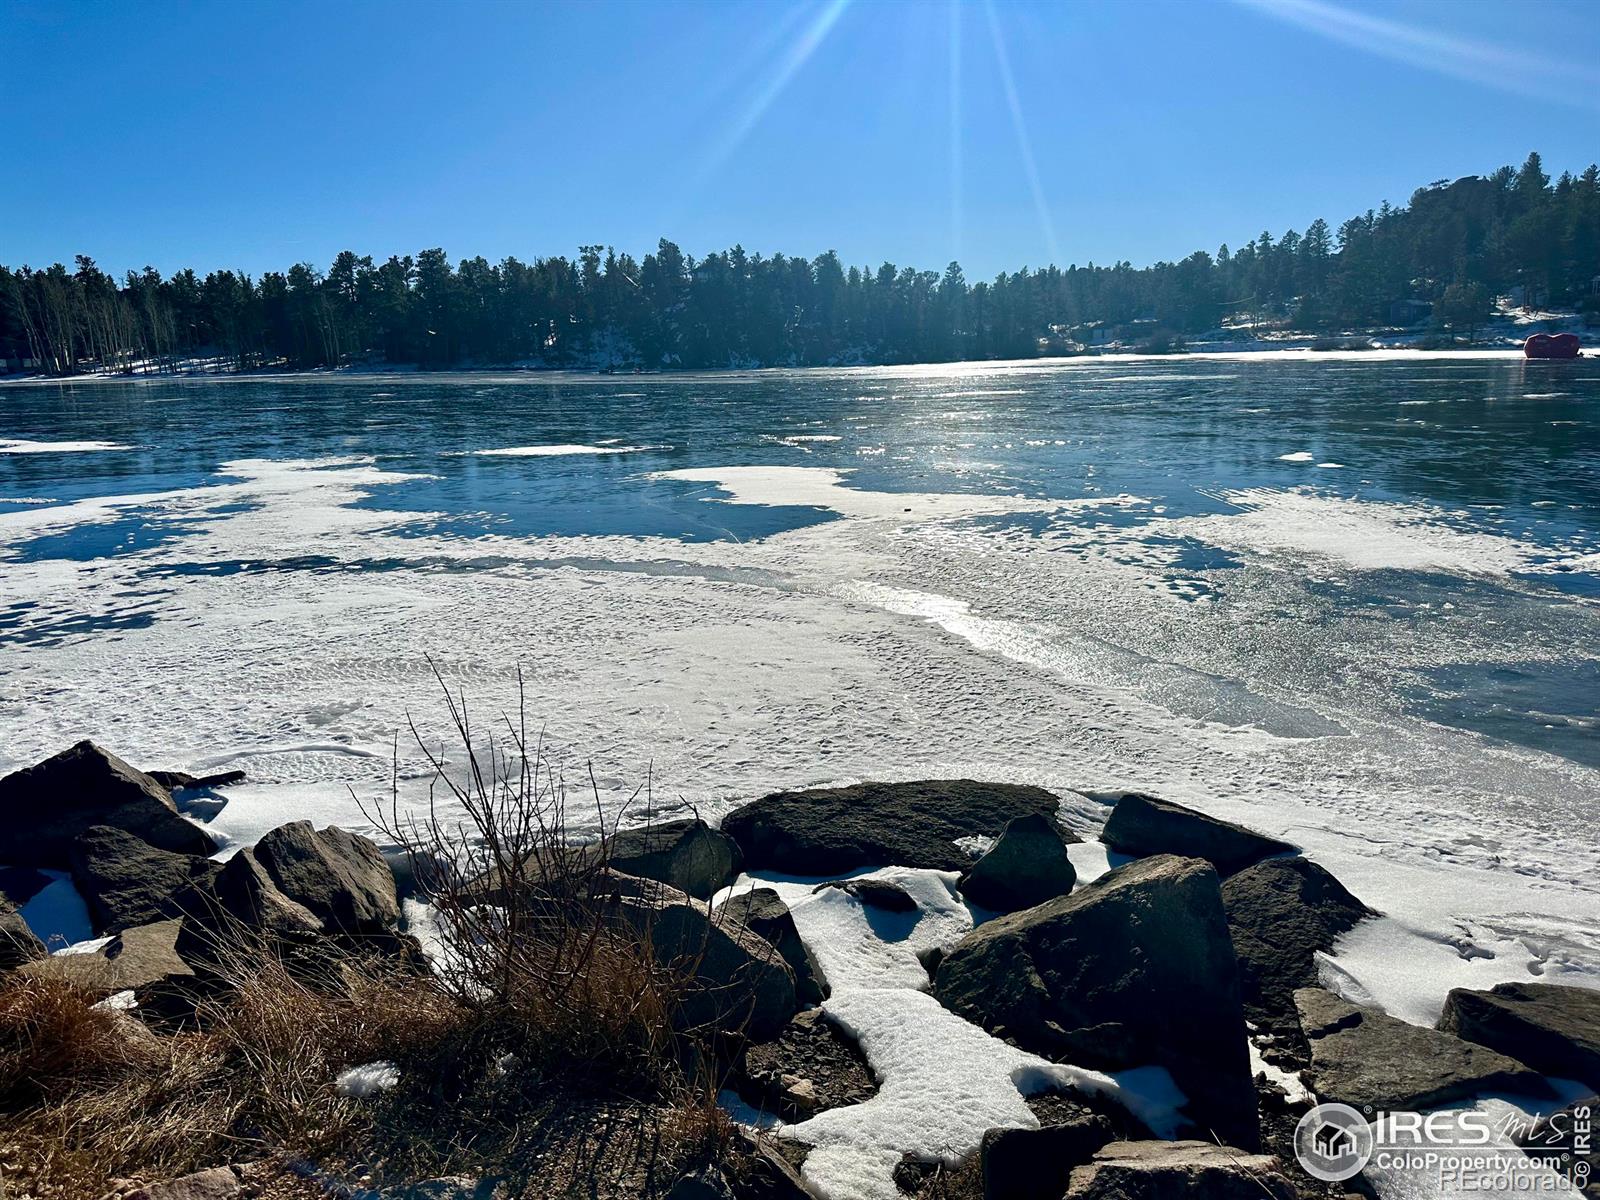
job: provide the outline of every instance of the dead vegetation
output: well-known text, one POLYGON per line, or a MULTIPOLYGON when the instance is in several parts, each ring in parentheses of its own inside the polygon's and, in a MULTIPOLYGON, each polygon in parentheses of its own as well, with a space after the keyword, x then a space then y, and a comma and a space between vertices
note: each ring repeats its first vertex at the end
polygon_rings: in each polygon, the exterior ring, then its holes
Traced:
POLYGON ((538 747, 508 722, 505 741, 479 748, 459 697, 449 700, 463 766, 451 771, 442 751, 431 753, 437 791, 425 817, 406 817, 397 802, 371 817, 403 851, 433 920, 424 944, 432 972, 403 959, 339 956, 325 972, 308 971, 258 936, 229 939, 212 954, 214 979, 183 1022, 144 1021, 139 1010, 115 1012, 62 982, 12 973, 0 979, 0 1176, 21 1195, 78 1200, 103 1195, 117 1179, 158 1180, 225 1163, 267 1159, 328 1179, 386 1184, 455 1174, 502 1179, 508 1196, 646 1197, 663 1194, 687 1169, 734 1159, 735 1130, 715 1100, 736 1030, 689 1025, 683 1017, 694 964, 660 964, 638 925, 617 919, 606 843, 621 813, 603 815, 598 838, 583 847, 565 841, 567 788, 538 747), (399 1083, 366 1097, 342 1096, 335 1082, 341 1070, 381 1061, 395 1065, 399 1083))

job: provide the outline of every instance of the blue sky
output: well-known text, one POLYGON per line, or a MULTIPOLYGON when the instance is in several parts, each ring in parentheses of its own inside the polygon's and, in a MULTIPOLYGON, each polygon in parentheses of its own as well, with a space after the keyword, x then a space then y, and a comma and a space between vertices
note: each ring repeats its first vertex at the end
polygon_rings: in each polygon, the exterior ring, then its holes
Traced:
POLYGON ((1486 171, 1539 148, 1551 173, 1600 159, 1600 5, 1590 0, 1399 0, 1379 6, 1344 0, 821 0, 451 4, 392 2, 4 3, 0 3, 0 263, 41 265, 87 252, 109 270, 237 267, 255 273, 305 260, 324 267, 341 248, 381 257, 441 245, 454 257, 569 254, 592 241, 643 254, 665 235, 694 255, 729 246, 939 269, 958 257, 970 279, 1044 262, 1152 261, 1349 215, 1436 179, 1486 171))

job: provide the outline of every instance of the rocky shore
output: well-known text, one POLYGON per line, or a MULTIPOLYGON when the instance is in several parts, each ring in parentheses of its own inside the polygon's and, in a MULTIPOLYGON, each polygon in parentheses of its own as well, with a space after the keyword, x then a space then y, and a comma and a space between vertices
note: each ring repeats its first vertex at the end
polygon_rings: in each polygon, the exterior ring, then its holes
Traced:
POLYGON ((1323 989, 1317 957, 1374 912, 1294 846, 1149 795, 1117 796, 1096 842, 1060 823, 1061 799, 1038 788, 956 779, 775 793, 731 812, 716 829, 695 818, 618 831, 594 845, 459 876, 412 844, 390 846, 342 829, 287 823, 248 847, 222 847, 173 798, 225 789, 239 778, 143 772, 87 741, 0 781, 0 1174, 7 1197, 72 1195, 52 1181, 51 1138, 70 1144, 79 1131, 49 1128, 54 1092, 31 1084, 26 1056, 40 1040, 18 997, 59 986, 83 998, 110 1034, 157 1060, 214 1033, 252 999, 251 963, 272 963, 301 995, 333 997, 352 1024, 303 1099, 373 1135, 401 1095, 480 1122, 501 1103, 529 1124, 576 1115, 588 1159, 554 1151, 457 1176, 408 1176, 363 1140, 279 1145, 258 1116, 217 1131, 236 1151, 172 1178, 152 1169, 106 1184, 116 1200, 213 1200, 240 1195, 377 1197, 660 1196, 677 1200, 869 1200, 906 1195, 1022 1200, 1400 1195, 1381 1174, 1324 1183, 1297 1164, 1292 1139, 1301 1115, 1319 1100, 1374 1111, 1427 1111, 1501 1094, 1545 1102, 1552 1113, 1600 1087, 1600 990, 1526 982, 1451 992, 1437 1029, 1412 1025, 1323 989), (438 994, 465 1011, 486 985, 461 986, 459 961, 437 924, 459 913, 518 915, 636 946, 673 987, 656 1020, 683 1078, 710 1080, 721 1110, 696 1117, 716 1133, 653 1142, 651 1152, 593 1147, 619 1112, 685 1112, 642 1090, 582 1093, 546 1074, 525 1088, 515 1066, 525 1048, 460 1041, 430 1060, 367 1059, 373 981, 406 999, 420 1046, 438 994), (46 890, 81 898, 92 940, 46 946, 28 921, 46 890))

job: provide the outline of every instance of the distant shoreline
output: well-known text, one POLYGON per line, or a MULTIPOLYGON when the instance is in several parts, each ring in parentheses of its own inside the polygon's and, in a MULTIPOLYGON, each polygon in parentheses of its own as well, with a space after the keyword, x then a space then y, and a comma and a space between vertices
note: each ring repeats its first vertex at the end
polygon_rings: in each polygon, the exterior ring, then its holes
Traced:
MULTIPOLYGON (((1120 351, 1016 359, 960 360, 937 362, 787 366, 781 365, 679 368, 674 367, 609 369, 580 366, 537 366, 521 364, 463 365, 434 369, 405 364, 302 369, 264 368, 244 370, 182 370, 174 372, 88 373, 61 376, 40 374, 0 376, 0 387, 80 383, 206 381, 256 381, 276 379, 339 380, 362 378, 431 378, 458 375, 483 376, 613 378, 719 376, 782 372, 901 371, 960 368, 1055 368, 1102 363, 1190 361, 1330 361, 1418 359, 1429 360, 1499 359, 1558 363, 1571 360, 1527 360, 1519 347, 1468 347, 1429 349, 1404 346, 1322 349, 1300 346, 1154 352, 1120 351)), ((1595 358, 1594 350, 1587 347, 1583 358, 1595 358)))

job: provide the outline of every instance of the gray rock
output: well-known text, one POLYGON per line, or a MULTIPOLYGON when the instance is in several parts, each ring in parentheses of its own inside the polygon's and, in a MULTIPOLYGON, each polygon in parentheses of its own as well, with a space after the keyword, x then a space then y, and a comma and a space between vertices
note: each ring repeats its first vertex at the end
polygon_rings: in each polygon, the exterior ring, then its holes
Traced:
POLYGON ((716 909, 716 919, 746 928, 773 945, 794 974, 798 1000, 803 1004, 818 1004, 829 995, 829 989, 824 974, 800 936, 790 910, 775 890, 762 887, 735 894, 716 909))
POLYGON ((47 953, 45 946, 28 926, 19 913, 8 901, 0 900, 0 971, 5 971, 17 966, 45 957, 47 953))
POLYGON ((698 1169, 682 1177, 667 1191, 666 1200, 734 1200, 734 1191, 721 1171, 712 1165, 698 1169))
POLYGON ((1280 1200, 1292 1200, 1296 1193, 1272 1155, 1252 1154, 1223 1145, 1199 1141, 1114 1142, 1097 1152, 1090 1163, 1073 1170, 1065 1200, 1259 1200, 1264 1195, 1280 1200))
POLYGON ((1576 1080, 1593 1089, 1600 1089, 1600 990, 1543 983, 1507 982, 1486 991, 1455 989, 1449 993, 1438 1028, 1516 1059, 1546 1074, 1576 1080))
POLYGON ((1240 971, 1241 993, 1248 1017, 1259 1027, 1275 1033, 1295 1033, 1298 1027, 1293 991, 1318 983, 1314 952, 1330 950, 1337 938, 1364 918, 1375 914, 1346 890, 1331 874, 1308 860, 1297 856, 1268 859, 1242 871, 1222 883, 1222 898, 1240 971))
POLYGON ((67 869, 73 840, 93 825, 109 825, 124 829, 156 847, 174 852, 207 855, 217 848, 208 833, 178 815, 169 792, 154 780, 91 742, 83 741, 43 762, 0 779, 0 860, 21 865, 67 869))
MULTIPOLYGON (((740 1190, 740 1200, 814 1200, 813 1195, 803 1182, 795 1165, 788 1161, 775 1145, 766 1138, 756 1139, 737 1127, 734 1135, 737 1148, 744 1154, 742 1186, 740 1190)), ((799 1145, 791 1140, 784 1144, 791 1148, 799 1145)))
POLYGON ((1448 1033, 1412 1025, 1372 1009, 1356 1006, 1318 987, 1296 990, 1294 997, 1311 1050, 1311 1065, 1302 1077, 1320 1100, 1376 1110, 1423 1110, 1488 1092, 1507 1092, 1541 1098, 1553 1095, 1543 1077, 1523 1063, 1448 1033))
POLYGON ((903 914, 915 912, 918 908, 915 900, 901 886, 888 881, 869 879, 850 879, 824 882, 813 889, 814 894, 826 890, 839 890, 858 900, 862 904, 889 912, 903 914))
POLYGON ((695 818, 619 831, 610 841, 608 865, 617 871, 664 882, 698 899, 707 900, 734 880, 740 870, 741 858, 737 844, 729 837, 695 818))
POLYGON ((26 904, 37 894, 52 882, 51 877, 36 869, 29 867, 0 866, 0 900, 18 908, 26 904))
POLYGON ((245 1195, 245 1185, 232 1167, 218 1167, 187 1175, 168 1182, 145 1186, 125 1195, 124 1200, 228 1200, 245 1195))
POLYGON ((194 974, 191 965, 181 957, 176 947, 181 921, 172 919, 125 929, 99 950, 86 953, 58 954, 22 965, 18 970, 33 977, 58 979, 95 994, 104 996, 127 990, 137 990, 194 974))
POLYGON ((333 826, 317 832, 307 820, 282 825, 262 837, 254 848, 254 855, 282 894, 314 915, 324 932, 356 937, 385 934, 398 924, 400 913, 394 876, 374 842, 333 826))
POLYGON ((658 965, 682 974, 689 982, 677 1019, 680 1028, 742 1035, 755 1042, 776 1037, 798 1009, 793 974, 772 944, 748 930, 713 920, 707 905, 665 884, 613 874, 616 887, 605 902, 642 938, 658 965))
POLYGON ((175 893, 187 885, 207 882, 221 870, 220 865, 203 856, 176 853, 156 848, 128 831, 111 826, 92 826, 75 840, 70 851, 70 867, 73 881, 85 901, 97 933, 148 923, 173 915, 170 902, 175 893))
POLYGON ((1166 1067, 1189 1099, 1188 1116, 1231 1143, 1254 1149, 1260 1140, 1234 952, 1227 931, 1216 872, 1203 860, 1157 856, 1116 869, 1071 894, 981 925, 951 950, 938 967, 934 992, 946 1006, 991 1030, 1002 1030, 1025 1048, 1090 1067, 1114 1070, 1150 1064, 1166 1067))
POLYGON ((230 770, 222 772, 198 776, 187 772, 175 771, 152 771, 147 774, 170 791, 197 790, 227 786, 245 781, 245 774, 244 770, 230 770))
POLYGON ((1088 1162, 1097 1151, 1115 1139, 1111 1124, 1101 1115, 1084 1110, 1063 1121, 1035 1129, 991 1129, 984 1134, 980 1149, 984 1200, 1058 1200, 1067 1189, 1073 1168, 1088 1162))
POLYGON ((724 818, 721 830, 733 838, 743 852, 746 870, 775 869, 796 874, 835 875, 862 867, 893 865, 961 871, 971 862, 953 841, 972 835, 997 836, 1011 818, 1036 813, 1054 819, 1061 805, 1057 796, 1040 788, 962 780, 938 780, 907 783, 865 783, 846 787, 775 793, 744 806, 724 818))
POLYGON ((1206 859, 1224 878, 1271 856, 1294 851, 1291 845, 1185 807, 1137 792, 1120 795, 1099 840, 1116 852, 1137 858, 1157 854, 1171 854, 1206 859))
POLYGON ((185 887, 171 899, 172 909, 184 918, 176 951, 190 964, 204 964, 208 974, 225 963, 232 952, 243 947, 260 948, 263 944, 290 951, 296 947, 321 947, 324 942, 322 924, 317 916, 284 894, 248 847, 237 852, 213 878, 185 887))
POLYGON ((1071 892, 1077 878, 1057 821, 1037 813, 1010 820, 995 845, 976 861, 960 882, 961 893, 971 902, 994 912, 1010 912, 1031 907, 1071 892))

